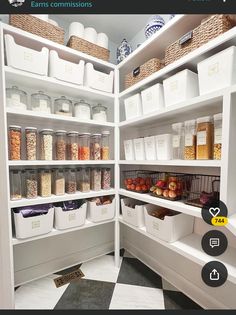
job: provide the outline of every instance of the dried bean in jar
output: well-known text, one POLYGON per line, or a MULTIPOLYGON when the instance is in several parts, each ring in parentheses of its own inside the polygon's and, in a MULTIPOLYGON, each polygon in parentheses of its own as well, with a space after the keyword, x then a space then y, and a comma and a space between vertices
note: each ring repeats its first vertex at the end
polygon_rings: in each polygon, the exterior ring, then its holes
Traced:
POLYGON ((40 154, 41 160, 52 160, 53 142, 53 130, 49 129, 42 129, 40 133, 40 143, 41 141, 40 147, 41 151, 40 154))
POLYGON ((26 198, 31 199, 36 198, 38 194, 37 193, 37 180, 35 179, 26 179, 26 198))
POLYGON ((37 159, 36 154, 37 156, 37 128, 31 127, 26 127, 25 130, 26 148, 26 156, 27 160, 35 160, 37 159))
POLYGON ((56 159, 59 160, 66 160, 66 131, 62 130, 58 130, 57 132, 56 130, 56 159))
POLYGON ((111 170, 108 168, 104 168, 106 169, 102 169, 102 189, 110 189, 111 187, 111 170))
POLYGON ((19 126, 9 126, 9 155, 10 160, 20 160, 21 158, 21 127, 19 126))

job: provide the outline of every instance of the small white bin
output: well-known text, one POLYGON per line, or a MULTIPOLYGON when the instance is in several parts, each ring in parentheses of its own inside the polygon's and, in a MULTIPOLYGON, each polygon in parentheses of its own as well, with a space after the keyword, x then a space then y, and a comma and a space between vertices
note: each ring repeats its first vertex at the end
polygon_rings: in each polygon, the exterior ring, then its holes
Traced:
POLYGON ((137 160, 141 161, 145 160, 145 151, 144 138, 136 138, 138 139, 133 139, 134 150, 135 156, 135 160, 137 160))
POLYGON ((88 220, 92 222, 98 222, 110 220, 114 218, 115 212, 115 199, 114 197, 111 204, 101 205, 96 205, 96 202, 93 202, 89 201, 88 204, 88 220))
POLYGON ((124 143, 125 159, 126 160, 134 160, 134 148, 133 141, 132 139, 130 140, 125 140, 124 143))
POLYGON ((142 110, 141 95, 138 93, 124 100, 125 110, 126 120, 129 120, 134 118, 139 117, 142 115, 142 110))
POLYGON ((165 106, 167 107, 187 100, 195 97, 199 95, 198 79, 198 75, 195 73, 189 70, 184 70, 180 72, 163 81, 164 90, 165 106))
POLYGON ((158 208, 157 206, 148 204, 144 206, 145 223, 147 233, 148 233, 158 238, 167 242, 174 242, 192 233, 193 233, 194 217, 184 214, 180 213, 173 216, 165 216, 164 220, 155 217, 150 215, 149 212, 158 208))
POLYGON ((156 143, 157 160, 171 160, 173 156, 172 139, 172 135, 170 134, 161 134, 163 135, 158 135, 155 137, 156 143))
POLYGON ((14 218, 16 237, 18 239, 23 239, 32 237, 44 234, 46 234, 52 231, 53 226, 54 208, 50 208, 47 214, 37 216, 29 217, 24 217, 22 213, 14 213, 14 218))
POLYGON ((164 98, 163 85, 158 83, 148 88, 141 92, 142 102, 142 108, 144 116, 146 114, 147 114, 160 110, 164 108, 164 98))
POLYGON ((125 221, 128 223, 137 227, 143 227, 144 225, 144 207, 143 202, 128 198, 123 198, 125 199, 121 199, 121 204, 123 219, 125 221), (133 206, 134 206, 134 208, 130 207, 133 206))
POLYGON ((72 228, 84 225, 85 224, 87 208, 87 204, 86 202, 79 208, 74 210, 64 211, 63 211, 61 207, 55 207, 55 220, 54 225, 56 229, 61 230, 72 228))
POLYGON ((66 60, 59 58, 58 54, 56 51, 52 50, 50 51, 49 72, 49 76, 55 78, 59 80, 68 82, 73 83, 78 85, 82 85, 83 83, 85 61, 81 60, 77 63, 70 62, 66 60))
POLYGON ((144 140, 145 148, 145 152, 146 160, 155 160, 157 159, 156 152, 155 136, 150 136, 152 137, 145 137, 144 140))
POLYGON ((110 71, 110 73, 108 74, 95 70, 93 64, 89 63, 88 62, 85 66, 85 86, 98 90, 104 91, 105 92, 112 93, 113 89, 113 83, 114 71, 110 71))
POLYGON ((44 76, 47 76, 48 72, 48 67, 49 51, 47 47, 43 47, 41 51, 37 51, 17 44, 12 36, 6 33, 5 38, 6 55, 7 65, 14 68, 26 71, 44 76))
POLYGON ((198 64, 199 83, 200 95, 201 95, 225 88, 234 84, 236 84, 236 46, 232 46, 228 48, 199 63, 198 64))

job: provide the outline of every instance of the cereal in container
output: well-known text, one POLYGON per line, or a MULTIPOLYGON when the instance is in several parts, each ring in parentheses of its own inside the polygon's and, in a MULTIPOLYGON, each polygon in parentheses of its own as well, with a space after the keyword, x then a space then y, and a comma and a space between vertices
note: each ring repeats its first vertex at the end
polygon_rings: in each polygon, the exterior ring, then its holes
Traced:
POLYGON ((90 168, 86 167, 82 167, 77 170, 77 182, 78 190, 81 192, 89 192, 90 190, 90 168))
POLYGON ((37 197, 38 195, 38 184, 37 171, 33 169, 28 169, 27 171, 26 169, 25 182, 25 194, 27 199, 33 199, 37 197))
POLYGON ((42 129, 40 132, 40 159, 43 160, 52 160, 53 158, 53 130, 51 129, 42 129))
POLYGON ((79 149, 78 153, 79 157, 79 160, 89 160, 90 158, 90 133, 83 133, 79 135, 79 149))
POLYGON ((195 160, 196 158, 196 121, 194 120, 187 120, 189 121, 185 121, 184 126, 185 124, 185 136, 184 155, 184 159, 187 160, 195 160))
POLYGON ((216 160, 221 160, 222 144, 222 113, 220 113, 213 116, 214 120, 214 154, 213 158, 216 160))
POLYGON ((109 168, 103 168, 102 171, 102 178, 101 185, 102 187, 100 188, 107 190, 105 189, 110 189, 111 187, 111 169, 109 168))
POLYGON ((55 142, 56 152, 56 159, 59 160, 66 160, 66 131, 64 130, 57 130, 55 134, 55 138, 56 138, 55 142))
POLYGON ((76 172, 76 170, 74 169, 67 169, 66 172, 66 193, 71 194, 72 194, 76 193, 77 189, 76 172))
POLYGON ((92 168, 91 173, 91 190, 97 191, 101 190, 101 168, 92 168))
POLYGON ((67 140, 68 140, 67 144, 68 160, 78 160, 78 132, 76 131, 71 131, 67 133, 67 140))
POLYGON ((9 159, 12 160, 20 160, 21 158, 21 144, 22 136, 21 127, 19 126, 18 126, 13 125, 9 126, 9 159))
POLYGON ((53 193, 56 195, 64 195, 65 193, 65 177, 63 169, 54 169, 53 172, 53 193))
POLYGON ((93 134, 91 137, 91 144, 90 142, 91 148, 91 160, 101 160, 101 134, 93 134))
POLYGON ((43 169, 39 171, 39 186, 40 196, 43 197, 50 197, 51 195, 51 186, 52 180, 51 171, 46 169, 43 169))
POLYGON ((26 148, 26 156, 27 160, 36 160, 37 158, 37 128, 33 127, 26 127, 25 130, 26 148))
POLYGON ((108 131, 104 131, 102 132, 102 136, 101 153, 101 159, 104 160, 109 160, 110 158, 110 147, 109 142, 110 132, 108 131))
POLYGON ((205 116, 207 117, 202 117, 197 119, 197 141, 196 158, 199 160, 203 160, 212 159, 213 155, 213 149, 212 151, 213 145, 213 130, 212 117, 210 116, 205 116))

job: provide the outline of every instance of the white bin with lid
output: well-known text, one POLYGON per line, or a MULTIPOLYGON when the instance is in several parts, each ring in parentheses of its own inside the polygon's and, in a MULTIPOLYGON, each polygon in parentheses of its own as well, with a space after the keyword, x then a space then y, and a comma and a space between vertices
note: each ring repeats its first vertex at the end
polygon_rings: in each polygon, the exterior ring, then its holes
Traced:
POLYGON ((134 148, 133 141, 132 139, 130 140, 126 140, 125 139, 124 144, 125 160, 134 160, 135 156, 134 155, 134 148))
POLYGON ((145 137, 144 140, 145 148, 145 152, 146 160, 156 160, 157 158, 156 153, 156 149, 155 136, 150 136, 152 137, 145 137))
POLYGON ((146 89, 141 92, 142 102, 142 107, 143 113, 144 115, 160 110, 164 108, 164 98, 163 85, 158 83, 146 89))
POLYGON ((133 139, 133 143, 134 149, 135 160, 137 160, 141 161, 145 160, 146 156, 145 158, 145 151, 144 138, 136 138, 138 139, 133 139))
POLYGON ((172 139, 172 135, 170 134, 161 134, 163 135, 158 135, 155 137, 156 145, 157 160, 171 160, 173 157, 172 139))
POLYGON ((133 119, 141 116, 142 114, 142 106, 141 97, 140 93, 138 93, 124 100, 125 109, 125 113, 126 119, 127 120, 133 119))

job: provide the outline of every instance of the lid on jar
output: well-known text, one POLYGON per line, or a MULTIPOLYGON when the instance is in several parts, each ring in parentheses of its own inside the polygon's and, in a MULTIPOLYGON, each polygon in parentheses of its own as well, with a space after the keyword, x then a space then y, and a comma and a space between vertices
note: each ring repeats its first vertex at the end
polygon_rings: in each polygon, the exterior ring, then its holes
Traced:
POLYGON ((97 133, 98 134, 92 134, 91 138, 92 137, 101 137, 101 134, 97 133))
POLYGON ((10 125, 9 128, 14 129, 20 129, 21 131, 21 126, 15 125, 10 125))
POLYGON ((108 110, 106 109, 108 108, 100 104, 93 106, 92 109, 96 109, 99 108, 104 110, 108 110))
POLYGON ((102 135, 110 135, 110 131, 102 131, 102 135))
POLYGON ((205 116, 203 117, 197 118, 197 123, 202 123, 211 122, 212 121, 212 117, 210 116, 205 116))
POLYGON ((55 103, 57 101, 63 101, 67 102, 72 103, 71 100, 64 96, 60 96, 62 97, 55 99, 55 103))
POLYGON ((37 130, 37 128, 35 127, 25 127, 25 130, 37 130))
POLYGON ((189 126, 194 125, 196 124, 196 120, 187 120, 189 121, 185 121, 184 124, 185 126, 189 126))
POLYGON ((60 134, 64 134, 68 133, 64 130, 58 130, 55 132, 58 136, 60 134))
POLYGON ((28 95, 27 94, 25 91, 19 89, 18 86, 13 86, 10 88, 6 88, 6 91, 11 91, 15 93, 22 94, 28 95))
POLYGON ((74 106, 81 105, 85 105, 91 107, 90 104, 89 105, 86 101, 82 100, 80 100, 74 104, 76 105, 74 106))
POLYGON ((181 129, 184 125, 184 123, 182 122, 178 123, 176 123, 172 124, 172 129, 181 129))
POLYGON ((77 135, 80 133, 76 131, 70 131, 66 134, 69 136, 77 135))
POLYGON ((53 129, 42 129, 41 128, 40 133, 43 132, 53 132, 53 129))
POLYGON ((83 133, 78 135, 80 136, 78 137, 86 136, 90 136, 92 134, 90 133, 83 133))
POLYGON ((18 169, 15 169, 10 171, 12 174, 17 174, 21 172, 22 171, 18 169))
POLYGON ((37 93, 34 93, 30 96, 34 97, 37 96, 35 97, 43 96, 45 98, 51 99, 51 97, 46 94, 42 91, 38 91, 37 93))
POLYGON ((221 113, 217 113, 219 114, 215 114, 214 117, 213 115, 214 121, 222 120, 223 114, 221 113))

